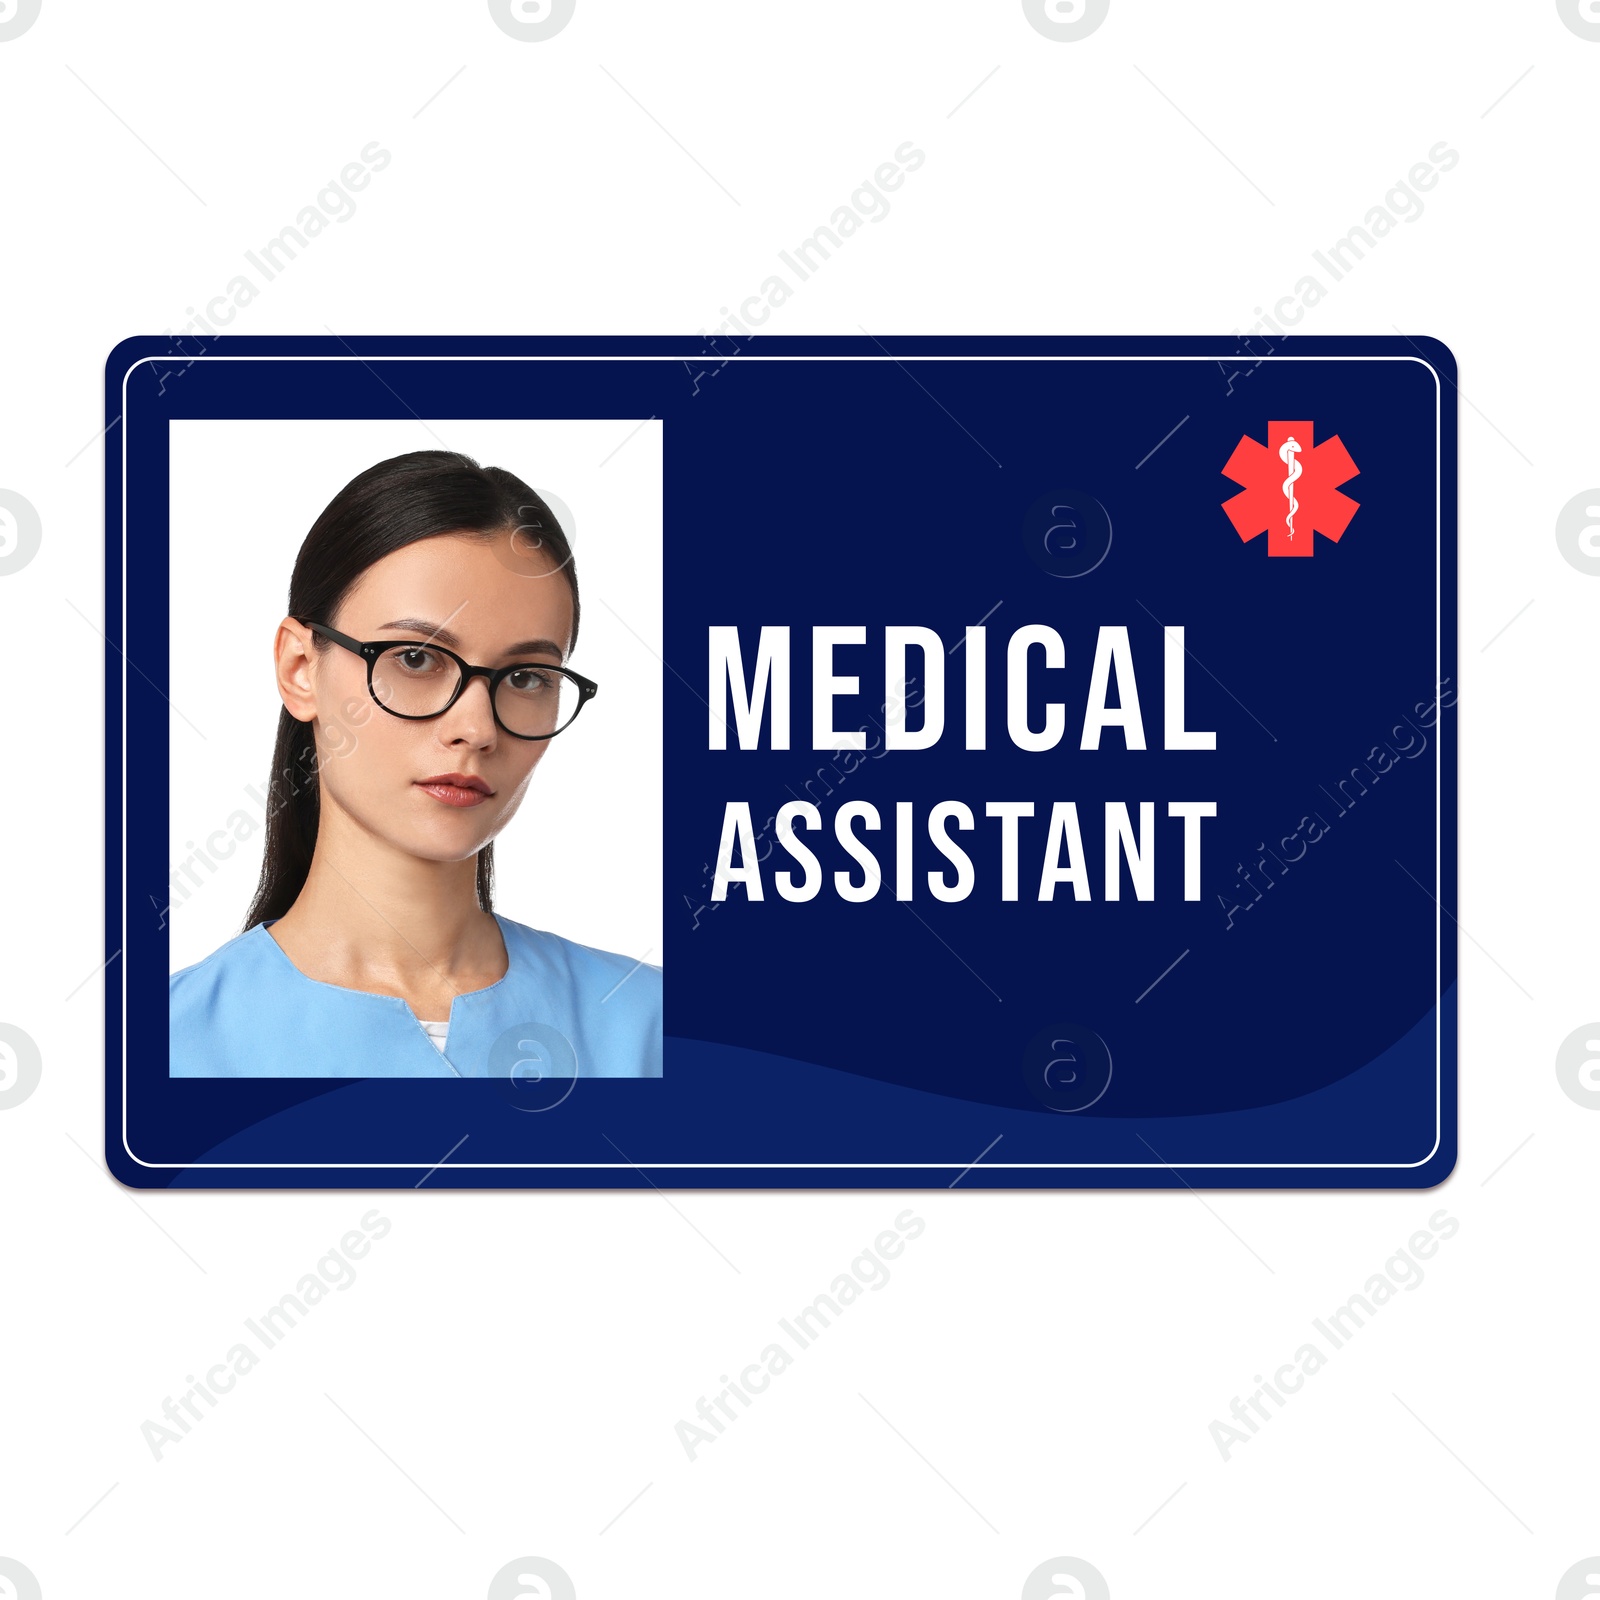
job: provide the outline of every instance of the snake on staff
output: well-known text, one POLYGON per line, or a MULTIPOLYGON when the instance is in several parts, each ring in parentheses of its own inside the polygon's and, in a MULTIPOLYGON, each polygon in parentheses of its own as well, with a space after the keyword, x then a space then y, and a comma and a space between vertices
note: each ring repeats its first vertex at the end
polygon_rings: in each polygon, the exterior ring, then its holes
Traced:
POLYGON ((1292 486, 1303 474, 1303 468, 1297 457, 1302 448, 1292 434, 1285 441, 1278 451, 1280 458, 1289 471, 1282 485, 1282 490, 1289 503, 1287 519, 1289 539, 1294 537, 1294 517, 1300 507, 1292 486))

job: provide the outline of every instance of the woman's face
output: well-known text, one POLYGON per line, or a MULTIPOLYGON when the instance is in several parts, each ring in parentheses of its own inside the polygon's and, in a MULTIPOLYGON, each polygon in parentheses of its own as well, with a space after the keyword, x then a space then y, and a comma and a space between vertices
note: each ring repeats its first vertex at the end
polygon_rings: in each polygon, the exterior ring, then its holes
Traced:
MULTIPOLYGON (((407 720, 385 712, 369 695, 364 658, 335 644, 314 648, 308 631, 287 620, 279 631, 279 688, 292 715, 314 718, 323 806, 338 806, 363 829, 420 858, 449 862, 470 857, 504 828, 521 803, 534 769, 553 741, 515 738, 494 720, 487 678, 476 676, 451 708, 430 720, 407 720), (491 792, 474 800, 469 786, 426 784, 439 778, 479 779, 491 792)), ((509 532, 494 538, 449 534, 419 540, 381 559, 361 575, 333 618, 318 618, 357 640, 418 640, 441 644, 474 665, 496 667, 514 662, 561 665, 571 642, 573 606, 569 580, 547 554, 513 549, 509 532)), ((407 657, 407 667, 439 658, 407 657)))

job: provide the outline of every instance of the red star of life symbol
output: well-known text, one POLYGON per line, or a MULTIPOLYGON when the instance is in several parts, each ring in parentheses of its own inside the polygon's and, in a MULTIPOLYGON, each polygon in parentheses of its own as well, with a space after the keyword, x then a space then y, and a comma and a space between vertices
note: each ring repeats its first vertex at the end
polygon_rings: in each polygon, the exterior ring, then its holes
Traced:
POLYGON ((1266 445, 1244 435, 1221 472, 1245 488, 1222 505, 1242 540, 1247 541, 1267 530, 1267 556, 1311 557, 1317 531, 1337 543, 1359 506, 1337 488, 1359 471, 1338 435, 1316 445, 1312 421, 1270 421, 1266 445))

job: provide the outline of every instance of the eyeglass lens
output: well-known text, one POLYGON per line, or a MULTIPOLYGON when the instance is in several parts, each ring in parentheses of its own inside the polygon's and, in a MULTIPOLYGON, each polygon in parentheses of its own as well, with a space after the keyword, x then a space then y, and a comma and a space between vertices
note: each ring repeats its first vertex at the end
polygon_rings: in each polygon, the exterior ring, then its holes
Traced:
MULTIPOLYGON (((373 665, 371 684, 374 697, 388 710, 405 717, 428 717, 442 712, 456 692, 462 673, 456 661, 425 645, 401 643, 380 653, 373 665)), ((580 693, 576 682, 559 672, 531 664, 521 665, 501 679, 495 689, 495 710, 504 727, 520 736, 547 736, 563 729, 579 711, 580 693)))

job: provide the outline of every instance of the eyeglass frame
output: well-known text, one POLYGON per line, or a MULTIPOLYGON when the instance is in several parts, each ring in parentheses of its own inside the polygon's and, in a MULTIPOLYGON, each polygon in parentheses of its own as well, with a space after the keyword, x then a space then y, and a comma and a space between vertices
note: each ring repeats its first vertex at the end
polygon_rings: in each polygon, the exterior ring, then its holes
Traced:
POLYGON ((403 639, 360 641, 325 624, 295 617, 296 622, 366 660, 368 694, 380 708, 402 720, 433 720, 449 711, 463 695, 474 677, 481 676, 487 678, 491 712, 498 727, 510 737, 531 741, 547 740, 571 727, 584 707, 598 692, 598 683, 564 666, 540 662, 520 661, 496 668, 472 664, 451 650, 431 640, 403 639), (422 646, 439 652, 456 663, 461 675, 455 692, 439 711, 423 714, 401 713, 384 704, 373 688, 373 675, 378 658, 387 650, 408 645, 422 646), (579 700, 570 719, 548 734, 520 734, 508 727, 499 714, 495 698, 499 683, 513 672, 531 667, 558 673, 574 682, 579 692, 579 700))

